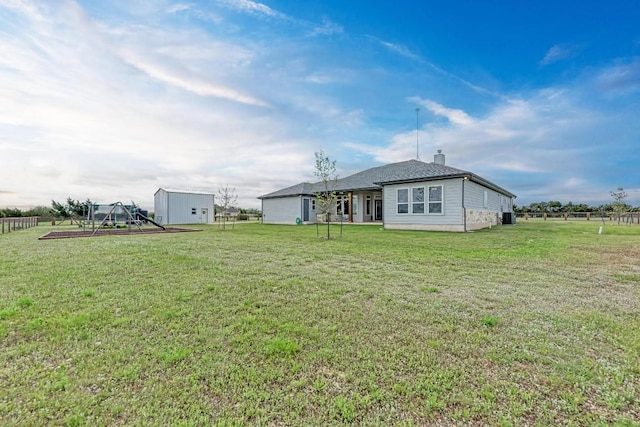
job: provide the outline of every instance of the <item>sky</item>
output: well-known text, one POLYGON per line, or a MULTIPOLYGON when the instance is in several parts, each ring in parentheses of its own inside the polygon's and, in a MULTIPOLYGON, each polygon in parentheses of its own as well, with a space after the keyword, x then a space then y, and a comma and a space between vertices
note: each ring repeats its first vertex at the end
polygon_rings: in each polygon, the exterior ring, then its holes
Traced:
POLYGON ((183 1, 1 0, 0 5, 0 207, 24 209, 70 198, 98 203, 133 202, 152 211, 154 194, 158 188, 205 191, 217 194, 223 186, 233 188, 241 208, 260 208, 258 196, 305 181, 314 182, 315 153, 321 150, 336 163, 340 178, 374 166, 417 158, 430 162, 438 149, 446 155, 446 164, 481 176, 517 195, 516 206, 551 200, 595 205, 612 202, 610 192, 622 186, 628 193, 627 203, 640 206, 640 3, 636 0, 535 1, 489 0, 414 1, 340 0, 203 0, 183 1))

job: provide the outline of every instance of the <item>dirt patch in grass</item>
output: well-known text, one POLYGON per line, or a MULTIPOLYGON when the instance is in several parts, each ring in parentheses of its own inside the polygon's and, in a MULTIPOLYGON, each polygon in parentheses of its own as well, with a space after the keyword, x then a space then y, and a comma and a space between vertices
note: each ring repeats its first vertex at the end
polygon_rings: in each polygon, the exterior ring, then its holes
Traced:
POLYGON ((201 231, 203 230, 169 227, 163 229, 158 228, 140 229, 103 229, 92 231, 93 230, 85 231, 51 231, 39 237, 38 240, 75 238, 80 237, 92 237, 110 235, 139 235, 150 234, 173 233, 186 232, 201 231))

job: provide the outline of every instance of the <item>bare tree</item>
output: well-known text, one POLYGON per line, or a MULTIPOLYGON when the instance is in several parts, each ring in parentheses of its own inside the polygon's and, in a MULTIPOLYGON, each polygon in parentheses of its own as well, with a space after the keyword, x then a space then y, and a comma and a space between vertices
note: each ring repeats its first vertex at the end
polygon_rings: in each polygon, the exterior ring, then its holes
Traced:
POLYGON ((228 211, 236 207, 237 203, 237 196, 235 193, 236 189, 226 185, 223 187, 219 187, 218 196, 218 204, 220 208, 222 216, 221 220, 222 222, 222 229, 225 230, 226 228, 226 223, 228 216, 228 211))
POLYGON ((336 160, 330 160, 322 150, 315 153, 315 169, 314 174, 320 181, 321 188, 315 192, 319 210, 322 215, 325 219, 327 224, 327 239, 330 239, 330 220, 332 209, 337 200, 337 194, 335 190, 338 178, 336 170, 336 160))
POLYGON ((611 191, 610 194, 614 201, 611 206, 618 219, 618 224, 620 224, 622 214, 630 208, 624 201, 628 196, 628 194, 622 187, 618 187, 617 191, 611 191))

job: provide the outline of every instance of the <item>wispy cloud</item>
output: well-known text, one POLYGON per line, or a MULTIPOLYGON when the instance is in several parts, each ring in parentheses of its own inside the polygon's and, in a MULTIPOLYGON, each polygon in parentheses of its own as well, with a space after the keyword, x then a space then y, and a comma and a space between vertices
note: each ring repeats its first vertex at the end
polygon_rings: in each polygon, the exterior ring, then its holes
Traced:
POLYGON ((160 66, 146 62, 130 52, 121 51, 120 57, 128 63, 155 79, 160 81, 202 96, 208 96, 217 97, 245 104, 263 107, 268 107, 267 103, 261 100, 227 87, 219 86, 210 83, 200 78, 186 78, 160 66))
POLYGON ((458 109, 453 109, 447 108, 442 105, 430 100, 425 100, 421 102, 422 105, 435 114, 439 116, 446 117, 450 123, 457 125, 466 126, 471 126, 474 122, 473 118, 466 113, 462 110, 458 109))
POLYGON ((597 76, 597 85, 601 90, 610 91, 634 92, 640 90, 640 60, 637 59, 629 63, 623 64, 617 64, 611 67, 605 69, 597 76))
POLYGON ((309 34, 310 37, 320 35, 324 36, 328 36, 336 34, 340 34, 344 33, 344 28, 340 25, 331 21, 331 20, 323 16, 321 25, 316 25, 309 34))
POLYGON ((417 54, 413 52, 407 47, 403 45, 382 40, 374 36, 370 35, 367 37, 375 41, 386 48, 390 51, 401 56, 405 57, 409 59, 418 61, 422 58, 417 54))
POLYGON ((217 23, 219 23, 223 20, 218 15, 209 11, 205 11, 202 9, 191 3, 177 3, 179 4, 174 4, 167 7, 166 12, 169 14, 185 14, 194 16, 197 20, 206 21, 217 23))
POLYGON ((238 11, 254 15, 282 19, 289 19, 288 16, 278 11, 273 9, 266 5, 262 3, 256 2, 249 0, 220 0, 221 3, 238 11))
POLYGON ((557 62, 573 58, 579 53, 582 48, 578 45, 572 44, 556 44, 549 49, 544 57, 540 62, 540 65, 545 66, 557 62))

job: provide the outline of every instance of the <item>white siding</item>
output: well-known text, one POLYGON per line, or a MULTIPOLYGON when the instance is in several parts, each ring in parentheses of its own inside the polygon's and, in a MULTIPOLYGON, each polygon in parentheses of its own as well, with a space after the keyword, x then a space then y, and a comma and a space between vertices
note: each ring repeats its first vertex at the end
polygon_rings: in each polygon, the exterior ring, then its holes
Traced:
POLYGON ((155 221, 162 225, 166 224, 168 210, 168 193, 163 189, 159 189, 154 195, 154 217, 155 221))
POLYGON ((465 184, 465 203, 467 219, 467 230, 472 230, 498 224, 502 221, 502 212, 512 212, 512 199, 494 190, 485 187, 475 182, 467 181, 465 184), (486 191, 487 202, 486 207, 484 202, 485 198, 486 191))
MULTIPOLYGON (((290 197, 286 197, 269 199, 262 199, 262 205, 263 223, 270 224, 296 224, 296 219, 302 219, 302 198, 299 196, 294 196, 290 197)), ((309 219, 311 220, 315 220, 315 215, 309 219)))
POLYGON ((464 225, 463 219, 462 200, 462 179, 451 179, 447 180, 442 180, 404 184, 385 185, 383 193, 384 224, 385 228, 408 229, 423 229, 461 231, 464 225), (408 188, 411 194, 411 188, 418 187, 425 187, 425 197, 427 197, 428 187, 443 185, 443 214, 397 214, 397 189, 408 188))
POLYGON ((156 218, 160 219, 160 223, 164 225, 173 224, 189 224, 214 223, 214 195, 184 192, 176 192, 159 189, 154 196, 154 214, 156 218), (206 215, 202 216, 205 209, 206 215))

